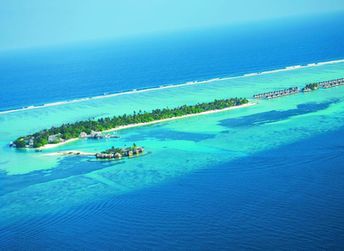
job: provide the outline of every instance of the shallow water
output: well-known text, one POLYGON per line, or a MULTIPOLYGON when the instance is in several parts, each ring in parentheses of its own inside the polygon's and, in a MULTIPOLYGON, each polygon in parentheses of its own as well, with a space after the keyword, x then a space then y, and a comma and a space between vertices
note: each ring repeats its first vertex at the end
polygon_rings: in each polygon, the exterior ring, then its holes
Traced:
POLYGON ((227 97, 250 97, 255 93, 295 86, 303 86, 309 82, 344 77, 344 62, 262 75, 215 81, 205 84, 200 84, 133 94, 0 115, 1 168, 0 209, 0 247, 24 249, 94 249, 124 248, 191 249, 219 249, 224 247, 258 249, 329 248, 338 249, 343 245, 344 221, 342 200, 344 196, 343 177, 344 87, 339 87, 267 101, 260 101, 255 106, 213 114, 172 121, 155 125, 118 131, 120 138, 104 140, 82 140, 40 153, 10 149, 5 145, 16 137, 54 125, 84 119, 132 112, 134 110, 148 110, 159 107, 189 104, 227 97), (147 154, 142 157, 117 161, 96 161, 90 157, 66 157, 44 156, 44 153, 66 150, 99 151, 112 146, 130 145, 134 142, 146 148, 147 154))

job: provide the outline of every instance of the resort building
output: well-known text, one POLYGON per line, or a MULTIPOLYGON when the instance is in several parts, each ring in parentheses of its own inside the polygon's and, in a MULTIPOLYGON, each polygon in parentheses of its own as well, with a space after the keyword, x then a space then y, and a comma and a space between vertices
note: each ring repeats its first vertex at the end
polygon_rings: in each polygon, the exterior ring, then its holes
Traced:
POLYGON ((29 139, 28 143, 29 147, 33 147, 34 143, 34 138, 33 137, 29 139))
POLYGON ((61 135, 60 133, 58 134, 48 136, 48 143, 53 143, 62 141, 61 140, 61 135))
POLYGON ((97 131, 93 131, 92 129, 90 136, 89 134, 89 137, 94 138, 102 138, 103 136, 102 137, 102 132, 97 131))
POLYGON ((85 132, 82 132, 79 134, 79 138, 85 138, 89 135, 85 132))
POLYGON ((122 157, 123 156, 119 153, 115 153, 114 156, 116 159, 121 159, 122 157))

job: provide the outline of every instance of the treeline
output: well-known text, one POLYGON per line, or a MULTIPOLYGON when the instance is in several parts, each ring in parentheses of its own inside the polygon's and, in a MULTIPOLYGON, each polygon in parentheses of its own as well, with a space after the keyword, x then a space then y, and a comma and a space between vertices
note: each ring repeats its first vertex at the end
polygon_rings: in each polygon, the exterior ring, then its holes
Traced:
POLYGON ((307 84, 304 88, 304 90, 314 90, 319 88, 319 83, 310 83, 312 84, 307 84))
POLYGON ((88 134, 92 131, 103 131, 126 125, 149 122, 164 119, 183 116, 183 115, 194 114, 213 110, 217 110, 248 103, 247 98, 231 98, 227 99, 215 100, 208 103, 201 103, 194 105, 185 105, 175 108, 156 109, 149 112, 145 112, 139 111, 129 115, 125 114, 120 116, 101 118, 97 120, 88 120, 64 124, 58 127, 53 127, 49 129, 42 130, 36 133, 18 138, 13 142, 15 147, 20 148, 31 147, 36 148, 48 144, 48 136, 59 134, 60 140, 66 140, 79 137, 80 133, 84 132, 88 134))

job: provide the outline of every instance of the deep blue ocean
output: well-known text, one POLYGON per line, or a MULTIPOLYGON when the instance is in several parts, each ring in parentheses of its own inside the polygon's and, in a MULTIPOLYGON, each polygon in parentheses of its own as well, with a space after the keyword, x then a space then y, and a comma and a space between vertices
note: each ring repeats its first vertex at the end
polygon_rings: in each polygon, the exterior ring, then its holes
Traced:
MULTIPOLYGON (((344 146, 343 142, 344 128, 337 131, 313 137, 309 139, 227 163, 203 169, 167 183, 127 194, 83 205, 60 212, 26 220, 5 228, 0 228, 0 250, 7 250, 342 250, 344 246, 344 184, 342 179, 344 175, 344 146)), ((72 167, 77 174, 82 169, 90 170, 94 168, 90 162, 85 162, 76 169, 72 167)), ((76 162, 67 160, 66 168, 76 162)))
MULTIPOLYGON (((109 197, 58 212, 24 220, 5 227, 0 226, 0 250, 325 250, 344 250, 344 127, 337 130, 313 136, 303 140, 219 165, 212 165, 167 182, 118 196, 109 197)), ((24 107, 149 87, 232 76, 318 62, 344 59, 344 15, 334 14, 324 16, 279 20, 272 23, 257 23, 144 37, 52 48, 30 49, 0 52, 0 110, 20 109, 24 107)), ((0 189, 0 196, 33 184, 56 179, 61 179, 93 170, 94 162, 80 162, 76 168, 75 161, 66 158, 59 164, 66 169, 52 171, 51 176, 44 176, 44 170, 31 174, 7 176, 1 172, 0 181, 9 187, 0 189)), ((261 121, 271 120, 283 115, 259 114, 261 121)), ((252 119, 243 116, 243 124, 252 123, 252 119)))
POLYGON ((53 102, 69 100, 143 88, 156 87, 162 85, 184 83, 190 81, 208 80, 213 78, 233 76, 311 63, 335 60, 344 58, 344 17, 340 14, 302 18, 276 20, 272 22, 258 22, 254 24, 246 24, 202 30, 187 31, 178 33, 153 35, 141 38, 134 38, 85 44, 76 44, 63 47, 10 51, 0 53, 0 110, 10 110, 35 105, 41 105, 53 102))

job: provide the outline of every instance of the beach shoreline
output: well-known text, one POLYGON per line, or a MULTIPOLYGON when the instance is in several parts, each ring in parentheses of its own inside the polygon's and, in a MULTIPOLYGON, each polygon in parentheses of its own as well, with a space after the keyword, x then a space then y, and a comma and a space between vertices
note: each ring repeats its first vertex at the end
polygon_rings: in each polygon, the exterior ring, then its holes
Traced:
POLYGON ((69 151, 64 151, 48 153, 45 153, 44 156, 95 156, 96 153, 89 152, 85 152, 76 150, 67 150, 69 151))
MULTIPOLYGON (((132 124, 129 125, 121 126, 107 130, 101 131, 104 132, 109 132, 118 131, 131 128, 145 126, 161 123, 175 120, 180 119, 188 118, 198 116, 217 113, 242 108, 248 107, 258 104, 255 102, 250 102, 248 103, 236 106, 227 107, 227 108, 208 111, 197 113, 191 114, 175 117, 148 122, 132 124)), ((38 148, 36 149, 40 150, 44 150, 53 148, 67 144, 75 141, 81 139, 79 138, 74 138, 55 144, 48 144, 38 148)))
POLYGON ((175 120, 180 119, 198 116, 203 115, 211 114, 216 113, 223 112, 240 108, 248 107, 257 104, 254 102, 249 102, 251 103, 243 104, 238 106, 226 107, 228 108, 214 110, 191 114, 175 117, 148 122, 133 124, 122 126, 121 126, 111 129, 103 131, 104 132, 110 132, 122 130, 131 128, 145 126, 159 123, 171 121, 175 120))
POLYGON ((36 149, 41 150, 48 149, 57 147, 63 145, 73 142, 79 139, 80 138, 71 138, 73 139, 66 140, 62 142, 54 144, 47 144, 41 147, 39 147, 36 149))

